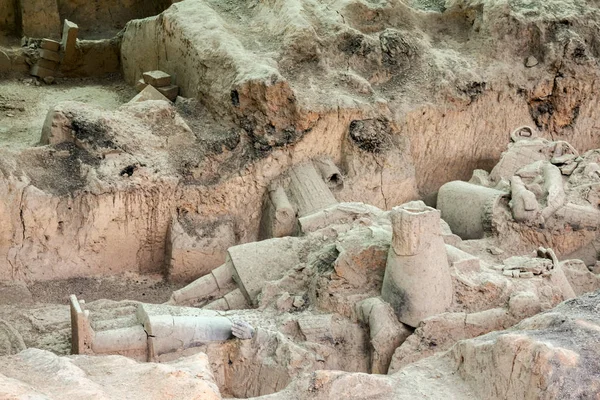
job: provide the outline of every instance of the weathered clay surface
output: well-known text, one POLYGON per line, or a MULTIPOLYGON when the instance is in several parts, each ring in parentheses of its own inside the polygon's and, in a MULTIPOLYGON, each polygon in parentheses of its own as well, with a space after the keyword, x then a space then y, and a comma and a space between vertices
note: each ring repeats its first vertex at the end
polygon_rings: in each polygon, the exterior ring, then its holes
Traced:
POLYGON ((492 333, 475 339, 461 341, 448 352, 422 360, 386 377, 376 375, 356 374, 334 371, 319 371, 295 380, 284 391, 259 399, 322 399, 339 398, 372 399, 427 399, 446 398, 463 399, 484 398, 489 399, 524 398, 557 399, 594 398, 600 394, 598 367, 598 351, 600 347, 598 303, 599 291, 561 304, 553 310, 528 319, 509 330, 492 333))
MULTIPOLYGON (((546 135, 563 135, 580 150, 596 147, 598 142, 593 133, 598 99, 592 89, 597 81, 595 30, 589 22, 598 17, 598 8, 593 2, 532 4, 485 1, 473 2, 453 1, 445 6, 443 13, 424 12, 399 2, 384 2, 376 5, 357 2, 338 2, 326 7, 305 1, 247 4, 189 0, 174 5, 159 17, 129 23, 125 33, 122 51, 125 78, 133 84, 145 70, 162 69, 176 75, 184 96, 197 97, 219 113, 232 112, 258 141, 276 142, 284 132, 322 131, 326 126, 328 138, 339 137, 349 128, 351 137, 364 151, 379 152, 399 135, 410 140, 410 152, 415 163, 419 190, 426 195, 451 178, 467 178, 466 172, 497 159, 511 128, 523 124, 538 125, 546 135), (526 65, 525 58, 533 56, 540 62, 532 67, 526 65), (160 43, 149 39, 157 35, 165 37, 160 43), (344 121, 348 113, 355 122, 344 121), (275 131, 268 133, 266 127, 270 125, 275 131), (453 137, 451 142, 438 138, 453 137)), ((321 148, 338 160, 335 149, 321 148)))
MULTIPOLYGON (((260 397, 262 399, 287 399, 364 398, 368 399, 437 398, 442 395, 460 399, 467 399, 480 397, 493 399, 530 397, 554 399, 598 396, 598 351, 599 346, 597 298, 600 294, 596 292, 568 301, 549 311, 527 319, 509 330, 493 333, 458 343, 449 351, 414 363, 391 375, 375 375, 323 370, 295 377, 287 387, 278 393, 260 397)), ((168 392, 181 398, 221 398, 214 384, 206 356, 201 353, 183 358, 176 362, 157 364, 139 364, 118 356, 78 356, 69 358, 59 357, 45 351, 30 349, 15 356, 3 357, 1 367, 2 395, 44 395, 50 398, 62 398, 66 393, 79 398, 99 396, 103 398, 118 398, 126 394, 133 398, 159 398, 168 392), (55 380, 56 367, 62 372, 63 379, 55 380), (52 384, 48 379, 51 371, 52 384)), ((230 354, 243 351, 246 357, 267 357, 252 351, 253 342, 239 342, 249 344, 237 350, 229 349, 230 354)), ((234 368, 237 383, 249 390, 248 382, 238 380, 248 372, 234 368)), ((209 353, 213 371, 217 353, 209 353)), ((243 360, 234 355, 230 360, 236 365, 243 360)), ((299 352, 300 348, 288 347, 286 351, 299 352)), ((257 336, 257 341, 265 343, 266 337, 257 336)), ((272 370, 268 375, 270 382, 274 377, 272 370)), ((284 342, 285 338, 281 335, 278 340, 284 342)))
POLYGON ((63 24, 74 27, 58 54, 56 76, 17 81, 64 99, 63 78, 119 73, 133 87, 146 72, 145 89, 104 109, 90 90, 87 103, 54 101, 32 111, 15 84, 0 82, 0 145, 0 196, 0 397, 149 398, 419 398, 598 398, 598 290, 600 286, 600 161, 598 76, 600 7, 595 0, 505 1, 479 0, 336 1, 327 3, 304 0, 272 1, 215 0, 90 2, 70 0, 0 1, 0 51, 0 75, 12 77, 44 63, 41 40, 16 37, 20 29, 30 36, 56 36, 63 24), (42 129, 25 138, 14 127, 41 121, 51 103, 42 129), (108 280, 123 282, 105 296, 149 302, 97 300, 108 280), (155 284, 137 282, 150 275, 155 284))
POLYGON ((158 364, 141 364, 121 356, 113 356, 95 357, 89 356, 61 357, 44 350, 29 349, 10 357, 3 357, 0 369, 0 397, 8 399, 12 398, 75 399, 159 399, 164 398, 221 400, 221 395, 215 383, 205 354, 199 354, 181 359, 175 362, 158 364))
MULTIPOLYGON (((73 202, 72 217, 89 224, 84 208, 97 209, 114 202, 113 219, 123 218, 127 203, 142 211, 119 228, 133 237, 118 242, 127 245, 129 254, 111 270, 158 271, 171 264, 174 279, 189 280, 221 264, 229 242, 242 243, 258 239, 263 204, 272 180, 297 164, 325 156, 339 168, 345 184, 333 193, 338 201, 361 201, 387 209, 422 195, 429 203, 442 183, 467 176, 476 167, 490 168, 498 159, 513 128, 528 124, 538 128, 542 137, 565 138, 581 153, 599 145, 594 126, 599 103, 596 93, 598 51, 592 21, 598 18, 598 6, 590 2, 566 5, 558 1, 541 4, 453 1, 440 9, 430 9, 422 4, 339 2, 324 8, 307 1, 263 3, 188 0, 176 3, 159 16, 132 21, 114 42, 78 44, 79 61, 67 73, 84 76, 93 70, 114 71, 121 64, 125 79, 133 85, 145 71, 161 69, 170 74, 183 95, 176 106, 192 132, 181 144, 190 157, 167 156, 182 159, 175 171, 149 161, 143 152, 162 153, 159 140, 144 140, 145 150, 127 149, 131 161, 121 168, 144 164, 154 177, 122 183, 119 175, 106 174, 82 154, 69 154, 70 164, 84 163, 99 182, 69 177, 69 191, 56 191, 32 177, 41 164, 33 159, 52 149, 40 148, 14 158, 6 154, 3 184, 12 197, 7 213, 11 228, 3 244, 3 267, 13 278, 49 279, 25 270, 70 264, 69 273, 56 272, 54 278, 104 272, 115 257, 82 256, 102 244, 103 227, 91 235, 61 241, 70 249, 46 262, 36 255, 42 244, 21 244, 30 240, 59 240, 58 230, 45 228, 43 235, 31 220, 49 221, 44 212, 28 213, 35 196, 46 196, 53 203, 73 202), (204 262, 185 236, 170 237, 176 252, 165 256, 163 243, 171 225, 176 233, 179 219, 195 221, 189 232, 201 232, 211 225, 229 237, 221 242, 209 233, 198 239, 211 249, 204 262), (149 222, 142 215, 154 215, 149 222), (120 58, 113 53, 120 48, 120 58)), ((59 11, 83 23, 108 23, 106 9, 94 10, 59 1, 59 11)), ((164 112, 144 111, 145 131, 153 136, 165 128, 164 112)), ((156 1, 142 9, 128 1, 122 14, 111 21, 118 25, 133 7, 139 15, 149 15, 167 5, 156 1)), ((45 173, 58 183, 70 169, 51 167, 45 173)), ((108 136, 124 134, 130 125, 116 121, 108 136)), ((66 123, 87 118, 87 112, 74 108, 66 123)), ((119 113, 101 117, 120 121, 119 113)), ((558 254, 573 249, 566 243, 558 254)), ((54 219, 68 223, 61 215, 54 219)))

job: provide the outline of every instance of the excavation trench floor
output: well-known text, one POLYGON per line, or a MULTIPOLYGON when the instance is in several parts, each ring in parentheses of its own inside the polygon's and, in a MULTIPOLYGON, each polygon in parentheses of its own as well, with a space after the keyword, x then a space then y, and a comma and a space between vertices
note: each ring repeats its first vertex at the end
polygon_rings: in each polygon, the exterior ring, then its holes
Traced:
MULTIPOLYGON (((5 321, 21 334, 26 346, 48 350, 60 355, 70 355, 71 328, 68 301, 70 295, 75 294, 80 299, 84 299, 95 311, 109 309, 116 305, 126 311, 126 315, 133 315, 138 301, 159 304, 168 300, 172 292, 182 286, 166 282, 161 275, 147 275, 128 274, 119 276, 100 278, 80 278, 32 283, 28 284, 21 282, 0 282, 0 321, 5 321), (115 301, 131 300, 120 304, 115 301), (91 302, 102 300, 99 304, 91 302), (113 300, 107 302, 100 299, 113 300)), ((2 333, 0 330, 0 348, 3 343, 2 333)))
POLYGON ((39 303, 68 304, 69 295, 74 294, 87 301, 105 299, 117 301, 128 300, 140 301, 148 303, 163 303, 167 301, 173 291, 178 289, 183 285, 166 282, 161 275, 141 275, 130 273, 125 275, 97 278, 75 278, 63 280, 43 281, 28 284, 17 282, 0 282, 0 305, 34 304, 39 303))
POLYGON ((42 84, 36 86, 34 77, 25 77, 20 79, 0 80, 0 146, 16 150, 34 146, 39 142, 44 121, 49 110, 59 103, 66 101, 77 101, 96 105, 106 109, 115 109, 135 96, 135 90, 122 81, 120 77, 110 77, 102 79, 59 79, 56 83, 51 85, 42 84))

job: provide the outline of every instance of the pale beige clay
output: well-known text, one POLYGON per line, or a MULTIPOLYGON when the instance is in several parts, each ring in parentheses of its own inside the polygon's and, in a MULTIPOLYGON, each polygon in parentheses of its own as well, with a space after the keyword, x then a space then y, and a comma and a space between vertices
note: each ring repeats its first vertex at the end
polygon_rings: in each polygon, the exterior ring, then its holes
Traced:
POLYGON ((109 0, 98 2, 67 0, 0 0, 0 399, 259 399, 263 400, 388 399, 600 399, 600 144, 599 3, 591 0, 504 1, 430 0, 378 1, 109 0))

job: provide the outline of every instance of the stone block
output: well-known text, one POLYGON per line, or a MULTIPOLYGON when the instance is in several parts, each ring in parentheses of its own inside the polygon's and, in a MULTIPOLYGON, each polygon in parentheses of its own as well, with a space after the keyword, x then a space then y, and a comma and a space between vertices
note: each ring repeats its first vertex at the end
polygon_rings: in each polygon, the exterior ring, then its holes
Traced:
POLYGON ((38 65, 35 65, 31 68, 30 73, 32 75, 40 78, 44 78, 49 76, 53 76, 55 75, 55 71, 50 69, 45 68, 38 65))
POLYGON ((52 61, 56 62, 60 62, 61 60, 60 54, 56 51, 49 50, 47 49, 44 49, 40 50, 40 57, 43 59, 52 61))
POLYGON ((70 21, 65 19, 64 23, 63 30, 61 45, 64 52, 64 57, 63 62, 67 64, 73 63, 76 58, 76 49, 78 30, 78 25, 70 21))
POLYGON ((58 62, 45 59, 39 59, 37 63, 38 66, 40 67, 54 71, 55 71, 58 66, 58 62))
POLYGON ((143 78, 146 83, 153 86, 158 88, 171 85, 171 76, 163 71, 156 70, 156 71, 143 72, 143 78))
POLYGON ((60 31, 60 19, 57 0, 19 0, 19 7, 21 15, 21 21, 22 35, 35 38, 58 38, 60 31))
POLYGON ((150 100, 157 100, 170 101, 166 97, 161 94, 157 89, 150 85, 149 85, 144 89, 130 101, 130 103, 139 102, 150 100))
POLYGON ((174 85, 171 85, 167 86, 159 87, 156 89, 171 101, 175 101, 179 93, 179 87, 174 85))
POLYGON ((58 52, 60 49, 60 42, 46 38, 42 40, 41 45, 41 49, 48 50, 54 52, 58 52))

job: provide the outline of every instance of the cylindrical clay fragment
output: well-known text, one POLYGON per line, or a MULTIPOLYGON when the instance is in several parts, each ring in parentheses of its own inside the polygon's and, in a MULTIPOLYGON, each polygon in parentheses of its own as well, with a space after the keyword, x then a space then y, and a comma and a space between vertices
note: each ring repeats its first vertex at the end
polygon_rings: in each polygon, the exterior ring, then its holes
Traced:
POLYGON ((422 201, 415 201, 393 208, 391 213, 393 232, 392 245, 389 251, 382 289, 382 298, 391 304, 400 321, 410 326, 416 327, 425 318, 444 312, 451 305, 453 296, 453 288, 445 246, 441 233, 439 211, 427 206, 422 201))

